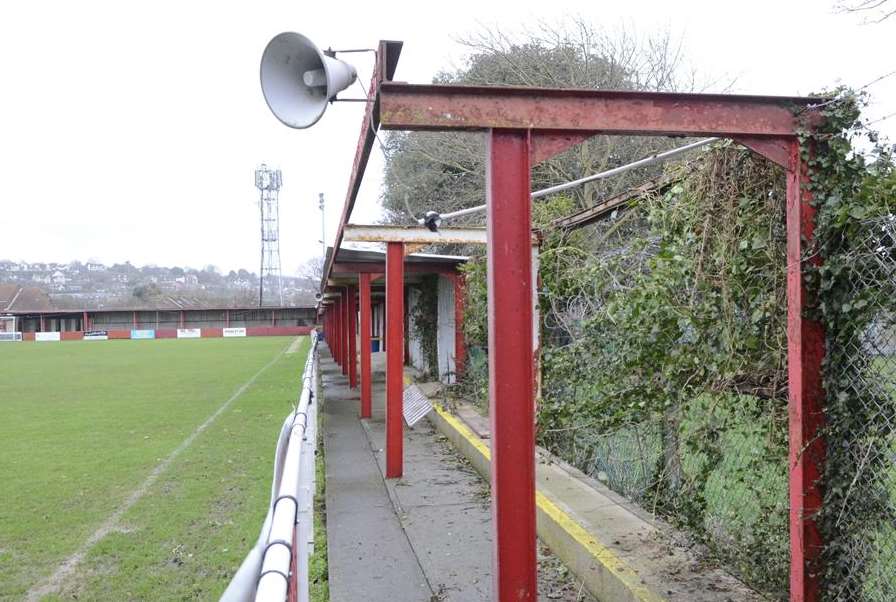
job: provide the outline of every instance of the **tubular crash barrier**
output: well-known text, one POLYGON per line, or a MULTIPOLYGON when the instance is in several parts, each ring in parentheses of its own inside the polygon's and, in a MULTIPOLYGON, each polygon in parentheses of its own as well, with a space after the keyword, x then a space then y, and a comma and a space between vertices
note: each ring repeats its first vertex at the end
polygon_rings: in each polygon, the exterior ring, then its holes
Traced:
POLYGON ((307 602, 309 598, 308 562, 313 550, 313 505, 315 489, 315 459, 317 439, 318 371, 317 351, 318 335, 316 331, 311 331, 312 342, 302 377, 302 387, 297 407, 284 421, 276 447, 270 505, 257 542, 249 552, 222 596, 221 602, 243 602, 251 600, 262 602, 283 602, 292 590, 291 581, 295 584, 297 602, 307 602))

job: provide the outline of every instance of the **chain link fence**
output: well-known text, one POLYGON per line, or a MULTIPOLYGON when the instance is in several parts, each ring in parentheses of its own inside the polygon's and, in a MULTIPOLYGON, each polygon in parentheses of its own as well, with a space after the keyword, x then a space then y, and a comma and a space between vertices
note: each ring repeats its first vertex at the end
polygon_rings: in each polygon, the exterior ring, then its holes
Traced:
POLYGON ((542 402, 539 414, 541 443, 622 495, 680 528, 703 553, 703 561, 721 564, 770 599, 787 599, 789 565, 786 382, 786 276, 783 171, 737 147, 723 145, 671 170, 651 189, 641 189, 619 210, 578 231, 546 236, 542 257, 542 309, 545 327, 542 402))
POLYGON ((844 324, 830 335, 826 379, 840 399, 831 400, 828 410, 826 489, 823 517, 825 543, 826 599, 835 601, 880 602, 896 600, 896 215, 863 223, 857 241, 839 263, 844 266, 837 280, 845 290, 845 301, 840 308, 844 324))
MULTIPOLYGON (((789 527, 785 190, 783 170, 733 145, 719 145, 676 167, 594 222, 573 231, 550 227, 545 215, 564 215, 570 208, 560 199, 540 200, 532 209, 542 228, 539 295, 543 332, 541 353, 542 381, 538 412, 539 444, 625 497, 675 526, 704 563, 721 565, 770 600, 789 600, 790 542, 789 527)), ((820 304, 838 304, 838 318, 826 322, 828 337, 824 371, 826 400, 824 503, 819 519, 825 543, 822 566, 824 599, 839 602, 896 600, 896 216, 862 223, 844 255, 825 259, 836 271, 821 288, 820 304)), ((484 260, 468 265, 467 335, 479 343, 461 387, 462 394, 487 410, 487 356, 483 353, 485 321, 484 260)))

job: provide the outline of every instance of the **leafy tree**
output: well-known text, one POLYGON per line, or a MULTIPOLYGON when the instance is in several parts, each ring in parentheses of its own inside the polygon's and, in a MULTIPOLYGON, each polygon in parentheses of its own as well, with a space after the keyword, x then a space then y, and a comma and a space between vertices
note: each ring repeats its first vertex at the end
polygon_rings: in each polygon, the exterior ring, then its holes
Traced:
POLYGON ((134 298, 144 303, 148 303, 153 301, 162 295, 162 291, 156 283, 152 282, 148 282, 139 285, 134 288, 132 294, 134 298))
MULTIPOLYGON (((517 40, 498 28, 486 29, 462 42, 471 50, 465 67, 454 71, 443 71, 434 78, 435 83, 522 85, 551 87, 662 91, 694 90, 696 86, 693 74, 686 70, 680 41, 665 33, 642 39, 627 30, 609 32, 580 19, 571 19, 557 26, 543 25, 517 40)), ((387 156, 382 202, 390 222, 407 222, 429 210, 447 212, 484 203, 485 179, 485 146, 482 134, 454 132, 398 132, 390 135, 385 143, 387 156)), ((572 180, 623 164, 682 143, 666 138, 610 136, 595 137, 533 168, 533 189, 572 180)), ((602 196, 623 190, 659 171, 658 167, 627 176, 591 183, 572 191, 573 208, 591 206, 602 196)), ((475 223, 484 219, 481 214, 466 220, 475 223)))

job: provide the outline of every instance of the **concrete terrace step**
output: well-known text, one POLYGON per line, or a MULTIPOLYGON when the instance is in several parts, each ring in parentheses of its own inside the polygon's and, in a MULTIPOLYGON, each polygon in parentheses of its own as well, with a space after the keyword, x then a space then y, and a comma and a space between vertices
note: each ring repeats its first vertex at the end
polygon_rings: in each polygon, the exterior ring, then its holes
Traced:
MULTIPOLYGON (((674 530, 601 484, 542 450, 538 450, 536 470, 538 534, 599 600, 641 602, 691 602, 761 600, 759 596, 734 577, 720 569, 708 566, 686 550, 672 545, 674 530)), ((438 404, 428 418, 487 479, 490 469, 490 452, 488 446, 488 421, 467 404, 460 404, 450 412, 438 404)))

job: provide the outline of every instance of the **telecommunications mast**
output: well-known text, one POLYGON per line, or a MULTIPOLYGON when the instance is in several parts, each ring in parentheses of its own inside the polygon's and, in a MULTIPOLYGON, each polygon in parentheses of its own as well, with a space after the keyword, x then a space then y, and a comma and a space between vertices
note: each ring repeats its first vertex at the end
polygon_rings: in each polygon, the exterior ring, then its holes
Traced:
POLYGON ((281 187, 282 179, 280 170, 272 170, 262 163, 255 171, 255 184, 260 193, 259 203, 261 223, 261 265, 259 281, 259 306, 283 306, 283 294, 279 245, 279 191, 281 187))

